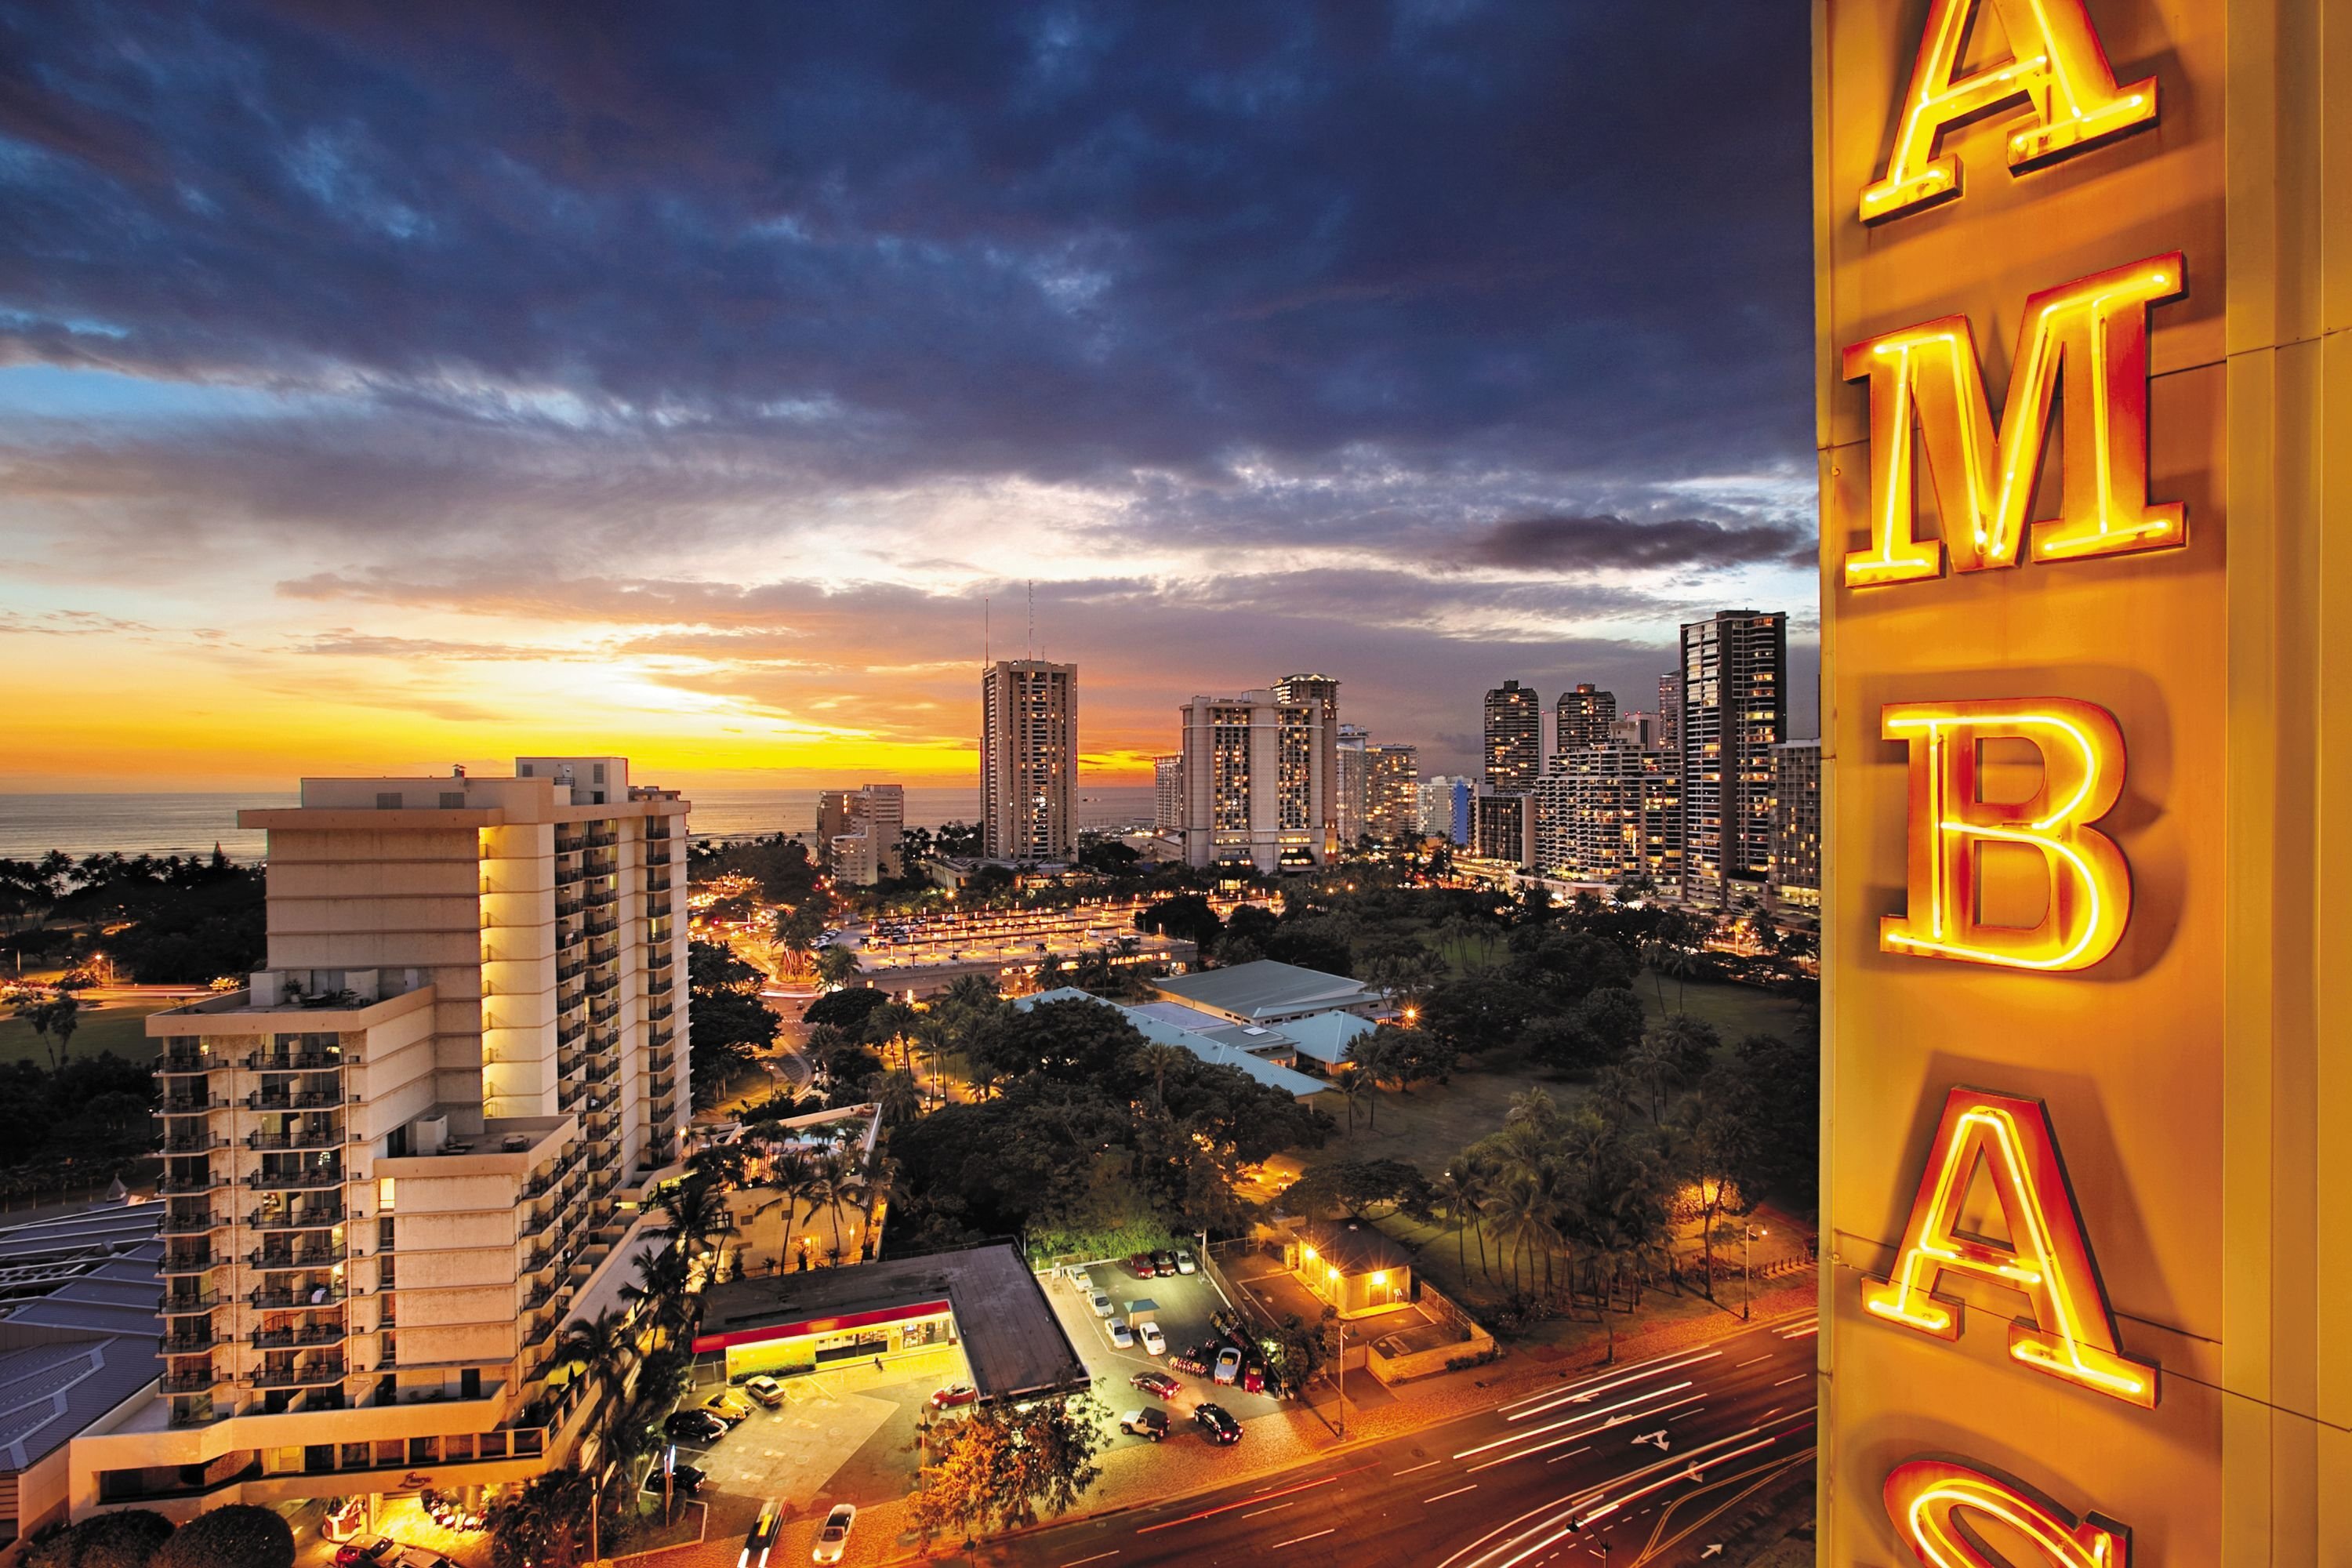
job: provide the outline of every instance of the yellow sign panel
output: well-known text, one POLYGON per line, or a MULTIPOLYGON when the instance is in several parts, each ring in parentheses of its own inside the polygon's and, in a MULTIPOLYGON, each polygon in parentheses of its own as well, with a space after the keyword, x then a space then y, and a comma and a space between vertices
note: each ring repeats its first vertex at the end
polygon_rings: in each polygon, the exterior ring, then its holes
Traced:
POLYGON ((2327 1130, 2352 1122, 2352 845, 2335 807, 2352 785, 2352 30, 2330 0, 1816 0, 1816 205, 1825 791, 1822 1562, 1976 1568, 1995 1538, 2015 1563, 2212 1563, 2227 1567, 2323 1562, 2352 1531, 2352 1252, 2334 1239, 2352 1161, 2327 1130), (1963 1332, 1969 1308, 2010 1322, 2007 1333, 1963 1332))

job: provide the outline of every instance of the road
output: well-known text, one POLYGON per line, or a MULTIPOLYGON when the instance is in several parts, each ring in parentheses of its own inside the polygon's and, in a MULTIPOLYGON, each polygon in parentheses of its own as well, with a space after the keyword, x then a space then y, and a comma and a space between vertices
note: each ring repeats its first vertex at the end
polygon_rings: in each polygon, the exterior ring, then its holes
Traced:
MULTIPOLYGON (((1707 1345, 1592 1373, 1433 1428, 1335 1455, 1281 1475, 1103 1520, 1054 1527, 980 1549, 977 1562, 1029 1568, 1140 1568, 1156 1563, 1261 1563, 1271 1558, 1435 1568, 1542 1568, 1546 1564, 1687 1564, 1715 1560, 1710 1525, 1728 1524, 1752 1496, 1810 1467, 1813 1452, 1815 1324, 1810 1318, 1760 1326, 1707 1345)), ((1200 1442, 1189 1432, 1170 1441, 1200 1442)))

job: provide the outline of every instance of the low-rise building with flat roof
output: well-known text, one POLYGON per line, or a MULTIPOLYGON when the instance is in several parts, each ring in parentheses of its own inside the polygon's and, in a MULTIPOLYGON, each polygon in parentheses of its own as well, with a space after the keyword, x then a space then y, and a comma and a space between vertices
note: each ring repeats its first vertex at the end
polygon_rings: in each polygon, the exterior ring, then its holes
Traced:
POLYGON ((701 1333, 692 1342, 698 1376, 732 1381, 757 1373, 788 1377, 833 1365, 919 1352, 944 1344, 960 1347, 982 1401, 1021 1399, 1086 1389, 1090 1376, 1034 1274, 1010 1243, 998 1243, 846 1269, 831 1269, 724 1282, 705 1293, 701 1333))
POLYGON ((1268 959, 1155 981, 1158 995, 1240 1024, 1273 1026, 1329 1010, 1372 1017, 1381 1011, 1386 1000, 1380 991, 1356 980, 1268 959))
POLYGON ((1402 1246, 1374 1226, 1352 1221, 1309 1220, 1300 1225, 1286 1246, 1286 1264, 1310 1292, 1337 1310, 1342 1319, 1381 1312, 1413 1299, 1412 1256, 1402 1246))
POLYGON ((1105 1007, 1118 1014, 1147 1039, 1179 1047, 1212 1064, 1234 1068, 1262 1085, 1280 1089, 1303 1101, 1331 1089, 1330 1083, 1297 1071, 1286 1064, 1296 1059, 1295 1049, 1286 1036, 1258 1026, 1234 1026, 1213 1016, 1197 1014, 1213 1026, 1206 1029, 1185 1026, 1141 1009, 1114 1003, 1076 988, 1065 987, 1016 999, 1013 1005, 1024 1011, 1039 1004, 1077 1001, 1105 1007))

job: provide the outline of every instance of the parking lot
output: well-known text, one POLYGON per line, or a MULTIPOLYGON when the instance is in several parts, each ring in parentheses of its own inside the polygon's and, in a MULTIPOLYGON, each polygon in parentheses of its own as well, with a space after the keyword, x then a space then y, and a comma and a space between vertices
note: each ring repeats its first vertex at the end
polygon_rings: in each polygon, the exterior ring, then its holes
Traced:
MULTIPOLYGON (((1133 1388, 1129 1381, 1138 1373, 1155 1370, 1174 1376, 1183 1388, 1174 1400, 1158 1405, 1171 1416, 1171 1441, 1202 1441, 1191 1421, 1193 1409, 1202 1402, 1216 1403, 1244 1423, 1278 1411, 1282 1404, 1266 1394, 1251 1394, 1239 1386, 1214 1387, 1210 1378, 1177 1372, 1168 1362, 1213 1336, 1211 1315, 1226 1305, 1214 1286, 1202 1273, 1139 1279, 1122 1260, 1094 1266, 1117 1314, 1126 1317, 1130 1301, 1147 1299, 1157 1305, 1152 1315, 1167 1339, 1168 1355, 1157 1357, 1147 1354, 1140 1341, 1124 1352, 1115 1347, 1090 1305, 1085 1283, 1057 1277, 1047 1280, 1047 1295, 1094 1377, 1096 1396, 1114 1414, 1159 1402, 1133 1388)), ((1112 1447, 1129 1446, 1145 1440, 1112 1434, 1112 1447)))
MULTIPOLYGON (((765 1499, 779 1498, 791 1506, 791 1517, 820 1516, 833 1502, 848 1501, 863 1507, 904 1497, 911 1486, 917 1461, 912 1447, 933 1390, 970 1378, 961 1349, 945 1346, 888 1359, 880 1371, 868 1360, 780 1380, 786 1398, 778 1409, 764 1409, 737 1388, 733 1391, 753 1413, 714 1445, 678 1444, 678 1458, 708 1473, 700 1499, 712 1506, 712 1536, 741 1528, 765 1499)), ((696 1407, 717 1389, 715 1384, 698 1387, 680 1406, 696 1407)))

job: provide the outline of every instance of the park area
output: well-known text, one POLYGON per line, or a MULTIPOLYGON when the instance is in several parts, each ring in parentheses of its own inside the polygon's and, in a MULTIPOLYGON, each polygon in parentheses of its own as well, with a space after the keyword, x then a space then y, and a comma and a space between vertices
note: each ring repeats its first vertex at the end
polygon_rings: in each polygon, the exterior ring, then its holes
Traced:
MULTIPOLYGON (((1592 1260, 1569 1238, 1555 1234, 1543 1247, 1523 1226, 1515 1247, 1507 1221, 1491 1213, 1460 1225, 1442 1200, 1432 1219, 1373 1207, 1366 1217, 1414 1253, 1419 1276, 1511 1340, 1555 1353, 1601 1352, 1611 1335, 1738 1310, 1745 1292, 1784 1291, 1813 1252, 1811 1222, 1766 1205, 1738 1222, 1742 1229, 1763 1232, 1748 1240, 1748 1284, 1739 1278, 1739 1244, 1718 1241, 1718 1280, 1712 1300, 1703 1291, 1706 1218, 1678 1214, 1656 1249, 1629 1247, 1606 1315, 1594 1291, 1579 1288, 1550 1316, 1517 1312, 1549 1261, 1580 1280, 1592 1260), (1520 1259, 1517 1286, 1507 1257, 1515 1251, 1520 1259)), ((1319 1167, 1344 1163, 1402 1161, 1414 1166, 1444 1193, 1445 1174, 1465 1150, 1502 1131, 1517 1098, 1540 1089, 1559 1117, 1570 1117, 1593 1091, 1588 1078, 1552 1071, 1507 1048, 1466 1058, 1446 1080, 1380 1090, 1353 1110, 1334 1107, 1341 1128, 1321 1150, 1295 1150, 1268 1162, 1262 1197, 1319 1167)), ((1740 1040, 1758 1034, 1798 1037, 1810 1026, 1801 1005, 1755 986, 1671 979, 1643 971, 1634 988, 1654 1025, 1681 1015, 1707 1024, 1720 1039, 1717 1060, 1732 1058, 1740 1040)))

